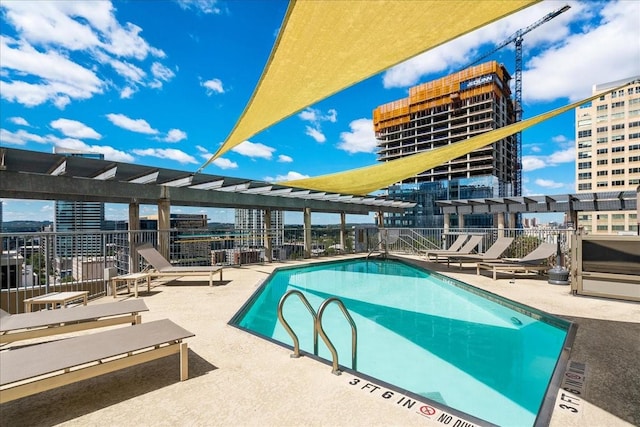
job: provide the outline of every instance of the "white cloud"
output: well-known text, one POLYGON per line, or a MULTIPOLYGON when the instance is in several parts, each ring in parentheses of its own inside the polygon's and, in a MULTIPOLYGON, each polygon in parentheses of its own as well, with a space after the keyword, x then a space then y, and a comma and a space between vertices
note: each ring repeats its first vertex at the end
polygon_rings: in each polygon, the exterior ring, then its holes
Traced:
POLYGON ((561 144, 565 144, 569 142, 570 142, 568 138, 566 136, 562 135, 557 135, 552 137, 552 141, 555 143, 561 144))
POLYGON ((74 138, 87 139, 100 139, 103 137, 92 128, 78 121, 62 118, 52 121, 50 124, 51 127, 58 130, 66 136, 74 138))
POLYGON ((522 161, 523 171, 527 172, 548 167, 553 167, 565 163, 574 163, 576 158, 575 147, 569 147, 569 148, 557 151, 547 156, 523 156, 522 161))
POLYGON ((278 158, 278 162, 286 163, 290 163, 293 162, 293 158, 289 157, 291 156, 283 155, 279 155, 278 158))
POLYGON ((109 160, 132 163, 134 160, 133 156, 125 152, 109 146, 94 145, 90 145, 80 140, 73 137, 68 137, 62 138, 52 135, 47 135, 43 136, 37 135, 20 130, 14 133, 8 131, 4 129, 0 129, 0 140, 3 144, 18 145, 24 145, 29 142, 34 142, 42 144, 50 144, 57 147, 75 150, 85 152, 94 152, 104 154, 105 159, 109 160))
POLYGON ((353 121, 349 124, 351 131, 349 132, 342 132, 340 135, 340 141, 337 146, 340 149, 353 154, 361 152, 366 153, 373 153, 376 148, 377 141, 374 133, 372 120, 370 119, 361 118, 353 121))
POLYGON ((109 146, 91 145, 84 143, 84 142, 74 138, 59 138, 52 136, 48 136, 47 140, 57 147, 79 151, 84 152, 94 152, 103 154, 105 159, 108 160, 130 163, 134 161, 134 157, 127 153, 109 146))
POLYGON ((576 161, 576 156, 575 147, 570 147, 570 148, 552 153, 548 158, 549 163, 552 165, 556 165, 560 163, 570 163, 576 161))
POLYGON ((523 171, 528 172, 546 167, 547 165, 544 159, 540 157, 534 156, 522 156, 522 165, 523 171))
POLYGON ((154 149, 151 148, 147 149, 134 149, 133 152, 138 155, 143 156, 147 156, 154 157, 162 159, 167 159, 176 161, 182 164, 196 164, 198 163, 195 158, 187 154, 180 150, 174 149, 154 149))
POLYGON ((640 28, 638 24, 640 15, 640 2, 630 1, 618 1, 616 2, 588 2, 577 4, 571 3, 572 9, 576 8, 574 25, 597 14, 596 21, 600 21, 598 27, 585 27, 584 31, 567 37, 564 42, 533 57, 527 63, 522 77, 523 83, 523 97, 525 102, 548 101, 566 97, 572 102, 590 95, 594 84, 603 83, 640 75, 640 28))
POLYGON ((27 121, 27 120, 22 117, 11 117, 7 119, 9 120, 9 121, 17 125, 30 127, 30 125, 27 121))
POLYGON ((5 129, 0 129, 0 142, 7 144, 16 145, 25 145, 29 142, 43 143, 47 143, 46 139, 38 135, 33 134, 25 131, 21 129, 14 133, 9 131, 5 129))
MULTIPOLYGON (((237 163, 230 160, 222 157, 219 157, 214 160, 213 160, 212 164, 213 164, 224 170, 225 169, 234 169, 238 168, 238 164, 237 163)), ((209 156, 210 157, 206 157, 206 161, 207 160, 211 157, 209 156)))
POLYGON ((130 99, 136 91, 136 89, 132 87, 128 86, 121 90, 120 94, 120 98, 123 99, 130 99))
MULTIPOLYGON (((223 157, 219 157, 212 161, 212 164, 222 169, 234 169, 238 168, 238 164, 228 159, 223 157)), ((196 145, 196 149, 201 153, 200 156, 207 162, 212 156, 208 149, 200 145, 196 145)))
POLYGON ((310 126, 306 126, 306 129, 305 134, 311 136, 316 142, 321 143, 325 143, 326 139, 325 135, 319 130, 310 126))
POLYGON ((534 181, 536 185, 546 188, 556 189, 560 188, 565 187, 566 184, 562 183, 559 183, 552 180, 543 179, 539 178, 534 181))
POLYGON ((206 92, 207 96, 210 96, 215 93, 221 93, 219 94, 225 93, 225 92, 222 81, 219 79, 212 79, 201 83, 201 86, 206 88, 206 92))
POLYGON ((150 56, 163 59, 166 55, 162 50, 152 47, 140 35, 142 28, 130 23, 120 24, 115 17, 115 9, 110 1, 93 2, 73 1, 26 1, 2 2, 0 7, 5 23, 15 34, 15 38, 1 36, 1 42, 3 79, 0 83, 2 98, 28 106, 35 106, 49 102, 61 109, 73 101, 88 99, 98 94, 102 94, 107 87, 119 90, 125 99, 135 92, 117 88, 123 83, 128 86, 135 84, 156 86, 172 77, 172 72, 156 62, 151 67, 155 79, 148 83, 143 82, 147 74, 141 67, 146 66, 143 62, 150 56), (108 71, 100 67, 110 66, 124 81, 103 81, 99 76, 107 75, 108 71))
POLYGON ((269 160, 272 158, 272 154, 277 150, 260 143, 253 143, 247 140, 238 145, 231 150, 235 152, 247 157, 256 158, 263 158, 269 160))
POLYGON ((221 12, 220 8, 216 6, 218 2, 217 0, 176 0, 182 9, 195 9, 195 10, 205 14, 220 14, 221 12))
POLYGON ((266 182, 276 183, 277 182, 281 182, 300 179, 309 178, 309 175, 305 175, 294 171, 290 171, 285 175, 278 175, 275 177, 265 177, 264 180, 266 182))
POLYGON ((167 135, 163 140, 166 142, 178 142, 187 138, 187 134, 183 131, 178 129, 171 129, 167 134, 167 135))
POLYGON ((327 121, 333 123, 337 122, 337 111, 334 109, 329 109, 325 115, 321 110, 311 108, 307 108, 299 113, 298 116, 301 120, 306 121, 311 123, 311 125, 305 127, 305 134, 311 136, 316 142, 321 143, 326 142, 326 138, 322 130, 321 123, 327 121))
POLYGON ((133 83, 140 83, 145 79, 146 75, 145 71, 131 63, 114 59, 109 61, 109 63, 119 75, 123 77, 127 80, 133 83))
POLYGON ((311 108, 307 108, 299 113, 298 116, 301 120, 306 121, 315 122, 317 121, 316 114, 317 110, 315 110, 311 108))
POLYGON ((132 119, 122 114, 118 114, 110 113, 105 116, 115 125, 124 129, 134 132, 146 134, 150 134, 154 135, 159 133, 159 131, 152 128, 146 120, 142 119, 132 119))
POLYGON ((148 85, 154 88, 159 88, 163 86, 163 82, 167 82, 174 78, 175 74, 172 70, 158 62, 154 62, 152 65, 151 70, 152 73, 155 78, 155 80, 148 85))
POLYGON ((96 94, 102 93, 105 85, 94 72, 64 57, 56 52, 41 53, 24 42, 18 42, 6 37, 0 36, 0 50, 2 54, 2 67, 7 73, 9 78, 0 81, 0 91, 2 98, 31 107, 50 101, 55 105, 64 107, 72 99, 80 100, 90 98, 96 94))
MULTIPOLYGON (((383 74, 383 84, 384 88, 407 87, 419 83, 422 77, 434 73, 447 71, 454 72, 466 66, 471 62, 492 51, 496 45, 505 41, 517 31, 528 26, 553 10, 558 9, 560 5, 555 2, 547 1, 528 7, 507 17, 473 31, 419 55, 390 69, 383 74)), ((544 24, 544 31, 537 29, 527 34, 526 41, 527 50, 539 45, 545 45, 563 40, 568 35, 568 29, 565 24, 570 20, 569 11, 544 24)), ((510 44, 503 48, 513 50, 514 46, 510 44)))

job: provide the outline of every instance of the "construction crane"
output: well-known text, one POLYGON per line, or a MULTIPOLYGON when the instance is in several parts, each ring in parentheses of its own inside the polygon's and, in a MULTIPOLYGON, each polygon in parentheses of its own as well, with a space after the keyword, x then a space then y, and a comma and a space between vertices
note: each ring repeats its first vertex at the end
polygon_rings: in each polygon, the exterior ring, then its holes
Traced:
MULTIPOLYGON (((504 47, 512 43, 515 43, 515 96, 514 100, 515 104, 515 117, 516 123, 522 119, 522 50, 523 36, 538 27, 570 9, 570 5, 565 6, 546 15, 544 17, 532 24, 515 32, 515 33, 499 44, 493 49, 466 66, 465 68, 475 65, 504 47)), ((517 162, 516 171, 516 177, 514 185, 514 196, 522 196, 522 137, 520 132, 516 134, 516 156, 517 162)), ((518 226, 520 226, 520 220, 518 220, 518 226)))

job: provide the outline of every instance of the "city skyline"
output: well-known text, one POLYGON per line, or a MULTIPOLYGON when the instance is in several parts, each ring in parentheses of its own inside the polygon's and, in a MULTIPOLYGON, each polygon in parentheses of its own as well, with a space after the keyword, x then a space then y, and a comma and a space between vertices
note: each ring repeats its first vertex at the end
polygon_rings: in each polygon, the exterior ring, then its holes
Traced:
MULTIPOLYGON (((286 9, 287 2, 252 2, 179 1, 169 2, 93 3, 88 9, 85 2, 1 2, 2 16, 1 98, 0 146, 52 152, 53 146, 101 152, 108 159, 195 172, 217 148, 233 126, 249 98, 268 57, 286 9), (172 24, 169 38, 164 24, 172 24)), ((569 3, 571 9, 528 34, 524 41, 523 97, 524 119, 590 95, 593 85, 640 74, 640 4, 635 2, 568 2, 544 1, 425 53, 335 95, 256 135, 206 168, 206 173, 269 181, 321 175, 374 164, 376 159, 371 111, 379 105, 406 96, 409 87, 438 78, 456 70, 546 14, 569 3)), ((573 113, 568 113, 523 133, 523 195, 575 193, 575 140, 573 113)), ((53 219, 53 205, 49 202, 4 200, 4 219, 53 219)), ((212 222, 233 222, 233 210, 172 207, 172 213, 207 213, 212 222)), ((503 63, 513 74, 514 46, 506 46, 491 58, 503 63)), ((106 219, 126 219, 126 205, 106 205, 106 219)), ((141 216, 157 213, 155 206, 141 206, 141 216)), ((298 213, 286 213, 285 222, 290 222, 298 213)))

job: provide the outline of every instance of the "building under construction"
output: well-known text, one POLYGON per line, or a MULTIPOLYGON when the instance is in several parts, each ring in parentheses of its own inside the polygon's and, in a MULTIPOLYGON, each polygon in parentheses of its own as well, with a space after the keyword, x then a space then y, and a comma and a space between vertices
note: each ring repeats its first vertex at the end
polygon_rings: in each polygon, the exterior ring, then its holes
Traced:
MULTIPOLYGON (((511 124, 515 122, 515 109, 509 86, 510 75, 503 65, 490 61, 436 80, 418 85, 410 89, 408 97, 377 107, 373 112, 374 129, 378 143, 378 160, 384 162, 441 147, 511 124)), ((516 136, 514 135, 479 149, 389 187, 388 192, 390 197, 418 203, 404 215, 396 214, 385 216, 386 226, 433 227, 443 227, 443 218, 434 202, 438 200, 448 200, 513 196, 519 162, 516 136)), ((493 215, 476 215, 459 218, 451 218, 451 226, 484 227, 493 227, 493 215)))

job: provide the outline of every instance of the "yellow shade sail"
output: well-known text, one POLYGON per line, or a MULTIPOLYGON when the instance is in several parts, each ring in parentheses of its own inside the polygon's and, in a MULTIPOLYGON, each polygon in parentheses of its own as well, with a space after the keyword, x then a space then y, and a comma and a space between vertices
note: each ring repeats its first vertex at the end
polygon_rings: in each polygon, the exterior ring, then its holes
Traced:
POLYGON ((292 0, 289 6, 280 32, 255 90, 244 111, 221 147, 199 170, 205 167, 219 156, 266 128, 327 97, 410 58, 535 3, 540 0, 486 0, 480 1, 458 0, 292 0))
MULTIPOLYGON (((576 108, 601 96, 598 94, 583 100, 528 119, 477 136, 469 139, 442 147, 390 161, 348 171, 303 179, 288 181, 281 184, 293 187, 321 191, 359 195, 366 195, 377 190, 382 189, 466 154, 476 149, 483 147, 563 113, 576 108)), ((614 92, 626 86, 626 84, 612 90, 614 92)))

